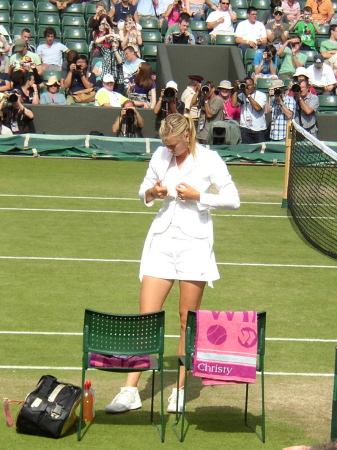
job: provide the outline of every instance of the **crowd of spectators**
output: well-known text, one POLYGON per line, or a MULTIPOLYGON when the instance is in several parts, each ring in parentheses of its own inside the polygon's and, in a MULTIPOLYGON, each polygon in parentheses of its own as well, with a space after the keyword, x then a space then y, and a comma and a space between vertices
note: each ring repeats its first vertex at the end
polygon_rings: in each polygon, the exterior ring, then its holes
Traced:
MULTIPOLYGON (((95 12, 88 21, 91 44, 89 56, 79 54, 57 39, 57 31, 52 27, 45 27, 44 40, 35 47, 32 43, 29 27, 23 29, 11 46, 5 35, 0 35, 0 90, 2 123, 15 133, 23 132, 34 115, 27 104, 64 105, 75 103, 91 103, 97 106, 121 108, 121 113, 111 129, 119 136, 130 136, 130 129, 126 129, 129 115, 133 118, 132 135, 139 136, 144 125, 141 115, 141 108, 153 109, 159 123, 162 118, 173 112, 189 114, 195 122, 199 142, 210 143, 215 123, 231 120, 232 126, 239 127, 242 143, 253 143, 268 140, 282 141, 285 137, 286 122, 293 118, 311 133, 317 135, 316 114, 319 95, 335 95, 337 71, 337 18, 335 22, 331 0, 308 0, 302 10, 297 0, 271 0, 270 8, 261 15, 253 5, 246 10, 246 19, 239 21, 230 0, 211 1, 207 0, 112 0, 109 8, 104 0, 96 3, 95 12), (158 25, 168 27, 162 41, 167 44, 194 45, 199 43, 192 28, 192 21, 204 21, 210 43, 216 43, 217 36, 231 36, 242 55, 244 62, 247 50, 255 52, 245 80, 223 80, 217 87, 213 81, 203 81, 202 76, 190 76, 183 94, 179 96, 177 83, 173 80, 162 86, 158 100, 156 96, 156 80, 150 64, 141 58, 143 41, 140 20, 158 18, 158 25), (329 35, 317 45, 317 37, 327 23, 329 35), (259 79, 271 79, 270 89, 259 90, 259 79), (271 124, 267 130, 266 116, 271 113, 271 124)), ((74 1, 61 2, 50 0, 61 11, 74 1)))

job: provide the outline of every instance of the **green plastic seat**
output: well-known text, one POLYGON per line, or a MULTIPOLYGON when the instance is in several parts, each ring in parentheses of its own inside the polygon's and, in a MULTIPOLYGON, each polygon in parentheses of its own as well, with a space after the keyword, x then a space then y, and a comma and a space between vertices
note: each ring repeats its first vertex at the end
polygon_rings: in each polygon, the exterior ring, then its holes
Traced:
POLYGON ((31 12, 35 12, 35 6, 33 1, 18 0, 14 0, 12 3, 12 11, 31 12))
POLYGON ((85 20, 83 16, 84 15, 67 15, 62 18, 62 26, 63 30, 68 27, 81 27, 85 28, 85 20))
POLYGON ((139 22, 142 27, 143 30, 148 29, 158 30, 158 20, 156 19, 140 19, 140 21, 139 22))
MULTIPOLYGON (((45 42, 44 33, 44 32, 47 27, 47 25, 42 25, 38 27, 37 38, 38 42, 40 43, 41 41, 45 42)), ((61 38, 61 33, 60 26, 54 25, 51 27, 54 28, 56 32, 56 39, 58 42, 61 38)))
POLYGON ((0 10, 0 24, 6 28, 9 33, 10 30, 10 15, 9 11, 0 10))
MULTIPOLYGON (((185 431, 185 421, 187 389, 188 372, 192 370, 193 366, 193 356, 195 352, 196 342, 196 311, 188 311, 185 339, 185 355, 178 356, 178 377, 177 381, 179 387, 179 380, 180 368, 184 367, 185 371, 184 398, 183 399, 182 412, 180 415, 177 410, 175 421, 172 428, 179 441, 183 443, 187 430, 185 431), (180 433, 178 433, 177 428, 180 420, 181 424, 180 433)), ((246 394, 244 420, 245 425, 254 431, 254 432, 262 442, 265 442, 265 412, 264 389, 264 367, 265 345, 266 313, 267 312, 263 311, 257 313, 257 340, 257 362, 256 371, 261 374, 261 435, 257 432, 256 427, 254 427, 248 423, 248 405, 249 383, 246 383, 246 394)))
POLYGON ((43 73, 43 80, 46 81, 47 81, 50 77, 55 76, 59 82, 61 79, 62 72, 60 71, 51 70, 45 69, 43 73))
POLYGON ((88 56, 89 52, 89 48, 87 42, 85 41, 65 41, 65 44, 69 50, 75 50, 80 54, 82 54, 88 56))
POLYGON ((29 29, 30 33, 31 33, 31 37, 35 39, 36 35, 35 28, 34 26, 27 26, 27 27, 20 25, 14 25, 12 31, 12 36, 19 36, 21 33, 23 28, 25 28, 29 29))
POLYGON ((87 36, 86 32, 84 28, 70 27, 63 30, 63 40, 66 41, 73 40, 82 41, 86 41, 87 37, 87 36))
POLYGON ((235 36, 231 35, 225 36, 227 35, 216 35, 215 40, 215 45, 219 45, 230 46, 236 45, 235 42, 235 36))
POLYGON ((10 10, 10 4, 9 0, 0 0, 0 12, 7 11, 9 12, 10 10))
POLYGON ((58 15, 46 13, 40 13, 37 18, 37 26, 38 28, 42 26, 47 27, 51 27, 55 28, 55 26, 60 26, 60 19, 58 15))
POLYGON ((231 2, 230 2, 233 9, 243 9, 247 10, 248 6, 248 4, 247 0, 231 0, 231 2))
POLYGON ((142 47, 142 58, 146 60, 146 61, 153 60, 151 61, 156 60, 157 54, 157 44, 147 44, 142 47))
POLYGON ((257 10, 270 10, 270 1, 268 0, 251 0, 250 6, 254 6, 257 10))
POLYGON ((83 17, 83 12, 82 3, 73 3, 69 5, 66 8, 60 12, 62 16, 69 15, 82 15, 83 17))
POLYGON ((144 31, 142 31, 142 36, 143 44, 147 43, 151 43, 156 42, 161 43, 162 41, 161 33, 157 30, 148 31, 146 30, 144 31))
POLYGON ((96 5, 93 3, 88 3, 86 6, 85 12, 85 16, 88 22, 88 18, 95 15, 96 13, 96 5))
POLYGON ((236 25, 239 22, 247 19, 247 13, 246 9, 236 9, 235 12, 237 16, 237 20, 236 25))
POLYGON ((256 89, 265 93, 268 93, 271 83, 275 80, 268 78, 258 78, 256 84, 256 89))
POLYGON ((329 25, 321 25, 319 26, 320 32, 319 37, 324 37, 324 36, 328 39, 330 34, 329 31, 329 25))
MULTIPOLYGON (((109 372, 117 372, 122 373, 152 371, 152 395, 150 419, 151 424, 157 428, 162 442, 164 442, 165 429, 164 424, 163 395, 163 366, 165 311, 160 311, 147 314, 121 315, 107 313, 86 309, 84 317, 83 340, 82 375, 82 390, 85 382, 85 375, 88 368, 101 370, 109 372), (96 367, 89 366, 90 353, 96 353, 108 356, 139 356, 150 355, 150 366, 145 368, 125 367, 96 367), (160 427, 154 423, 154 415, 155 373, 157 370, 160 374, 160 427)), ((82 426, 83 398, 82 395, 80 410, 80 416, 77 434, 79 441, 82 437, 82 426)))
POLYGON ((12 21, 13 25, 22 24, 23 26, 34 25, 35 23, 35 13, 30 11, 26 12, 15 11, 13 14, 12 21))
POLYGON ((318 111, 324 113, 328 113, 337 114, 337 98, 336 96, 326 95, 320 95, 318 96, 319 102, 319 106, 318 111))
POLYGON ((36 11, 38 15, 41 13, 46 13, 59 15, 58 10, 56 5, 51 3, 47 1, 38 1, 36 7, 36 11))
POLYGON ((205 21, 191 21, 190 24, 190 30, 191 28, 192 32, 197 31, 203 31, 207 32, 207 25, 205 21))

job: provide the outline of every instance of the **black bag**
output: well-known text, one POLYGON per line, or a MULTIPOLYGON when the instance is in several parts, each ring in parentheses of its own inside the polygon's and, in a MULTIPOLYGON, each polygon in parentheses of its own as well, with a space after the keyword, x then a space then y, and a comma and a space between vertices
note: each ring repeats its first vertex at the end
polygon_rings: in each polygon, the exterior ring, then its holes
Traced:
POLYGON ((72 384, 59 382, 55 377, 48 375, 44 375, 39 381, 36 389, 27 396, 17 417, 16 424, 18 432, 57 438, 65 434, 74 424, 76 420, 76 409, 80 402, 81 394, 81 388, 72 384))

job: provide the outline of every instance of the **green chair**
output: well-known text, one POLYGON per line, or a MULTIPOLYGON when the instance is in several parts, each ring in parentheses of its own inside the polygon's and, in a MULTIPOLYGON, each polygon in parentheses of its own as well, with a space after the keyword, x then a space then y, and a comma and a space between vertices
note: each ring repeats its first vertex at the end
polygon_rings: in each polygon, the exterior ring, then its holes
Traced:
POLYGON ((157 53, 157 44, 147 44, 142 47, 142 58, 146 60, 148 62, 152 60, 152 61, 156 61, 157 53))
POLYGON ((319 101, 319 105, 318 112, 334 114, 337 114, 337 98, 336 96, 324 95, 319 95, 318 97, 319 101))
POLYGON ((83 15, 67 15, 62 18, 62 28, 63 30, 68 27, 82 27, 84 30, 85 28, 85 21, 83 15))
POLYGON ((201 31, 208 32, 207 25, 205 21, 191 21, 190 24, 190 29, 193 31, 191 32, 201 31))
POLYGON ((253 64, 254 60, 255 54, 259 52, 262 52, 262 50, 258 49, 248 48, 245 53, 244 58, 244 65, 247 70, 248 63, 249 64, 253 64))
POLYGON ((10 9, 10 4, 9 0, 0 0, 0 12, 8 11, 9 13, 10 9))
POLYGON ((268 78, 258 78, 256 84, 256 89, 265 93, 268 93, 271 83, 275 80, 268 78))
POLYGON ((25 12, 18 11, 14 11, 12 19, 13 26, 14 25, 22 24, 23 28, 30 25, 34 25, 35 23, 35 16, 34 12, 29 11, 25 12))
POLYGON ((235 42, 235 36, 231 35, 216 35, 215 40, 215 45, 229 46, 233 46, 236 45, 235 42))
POLYGON ((82 15, 83 17, 83 12, 82 3, 73 3, 69 5, 66 8, 60 12, 62 16, 69 15, 75 15, 77 16, 82 15))
POLYGON ((49 78, 53 76, 55 76, 59 82, 61 79, 62 72, 60 71, 51 70, 45 69, 43 73, 43 79, 44 81, 48 81, 49 78))
POLYGON ((142 31, 142 36, 143 44, 148 43, 153 43, 155 42, 160 43, 162 42, 162 38, 161 33, 157 30, 153 30, 149 31, 145 30, 146 31, 142 31))
POLYGON ((14 0, 12 3, 12 12, 16 11, 25 12, 35 12, 35 6, 33 1, 18 0, 14 0))
POLYGON ((36 35, 35 28, 34 26, 30 26, 26 27, 19 25, 14 25, 12 31, 12 36, 19 36, 21 33, 23 28, 26 28, 30 30, 31 36, 35 40, 36 35))
POLYGON ((140 19, 140 21, 139 22, 143 30, 149 30, 147 29, 154 30, 158 30, 158 20, 156 19, 140 19))
POLYGON ((10 31, 10 15, 9 11, 5 11, 1 10, 0 13, 0 24, 4 27, 5 27, 8 32, 10 31))
POLYGON ((51 27, 55 28, 55 26, 61 27, 60 26, 60 19, 58 15, 54 14, 44 13, 40 13, 37 18, 37 26, 38 28, 42 26, 46 27, 44 28, 51 27))
MULTIPOLYGON (((193 366, 193 357, 195 352, 196 328, 196 311, 188 311, 185 339, 185 355, 178 356, 178 386, 179 384, 179 378, 180 368, 184 366, 185 373, 184 395, 181 415, 178 412, 178 402, 175 421, 172 428, 179 441, 182 443, 186 435, 185 430, 185 421, 187 389, 188 372, 192 370, 193 366), (179 434, 176 428, 180 421, 181 423, 181 428, 179 434)), ((257 345, 257 362, 256 371, 261 374, 261 435, 257 432, 256 428, 248 423, 248 411, 249 383, 246 384, 246 391, 245 406, 244 421, 245 425, 254 431, 254 432, 262 442, 265 442, 265 410, 264 387, 264 365, 265 345, 266 311, 257 313, 258 342, 257 345)))
POLYGON ((235 12, 237 16, 237 20, 236 25, 239 22, 247 19, 247 13, 246 9, 236 9, 235 12))
MULTIPOLYGON (((164 342, 164 330, 165 312, 161 311, 147 314, 121 315, 107 313, 86 309, 84 317, 83 342, 82 375, 82 390, 84 386, 86 370, 89 368, 112 372, 126 373, 152 370, 152 392, 150 421, 153 426, 157 428, 162 442, 164 442, 164 436, 165 432, 164 423, 163 394, 163 364, 164 342), (120 355, 131 356, 135 356, 150 355, 150 367, 140 369, 132 367, 95 367, 89 366, 90 353, 96 353, 108 356, 116 356, 120 355), (155 372, 160 371, 160 393, 161 401, 160 412, 161 422, 159 426, 154 423, 154 402, 155 372)), ((83 397, 82 395, 80 410, 80 415, 77 434, 79 441, 82 437, 82 423, 83 397)))
POLYGON ((301 50, 301 53, 305 53, 307 57, 307 60, 305 64, 305 67, 307 67, 312 64, 313 64, 314 58, 314 57, 317 53, 317 51, 315 50, 308 50, 310 51, 305 50, 301 50))
POLYGON ((318 36, 316 33, 316 36, 323 37, 325 36, 327 40, 328 39, 330 34, 329 33, 329 25, 321 25, 319 26, 320 32, 320 33, 318 36))
POLYGON ((243 9, 247 10, 248 6, 248 4, 247 0, 231 0, 231 2, 230 2, 233 9, 243 9))
POLYGON ((88 3, 86 6, 85 13, 86 20, 88 21, 88 19, 96 14, 96 4, 92 3, 88 3))
POLYGON ((40 13, 56 14, 58 17, 59 13, 58 10, 55 4, 53 4, 47 1, 38 1, 36 7, 36 11, 37 15, 42 14, 40 13))
POLYGON ((81 54, 88 56, 89 52, 89 48, 87 42, 85 41, 65 41, 65 44, 69 50, 75 50, 79 53, 77 54, 83 55, 81 54))
POLYGON ((257 10, 269 10, 270 8, 270 1, 268 0, 251 0, 250 6, 254 6, 257 10))
POLYGON ((76 40, 77 41, 85 41, 86 43, 87 36, 86 32, 84 28, 70 27, 63 30, 63 40, 66 41, 76 40))

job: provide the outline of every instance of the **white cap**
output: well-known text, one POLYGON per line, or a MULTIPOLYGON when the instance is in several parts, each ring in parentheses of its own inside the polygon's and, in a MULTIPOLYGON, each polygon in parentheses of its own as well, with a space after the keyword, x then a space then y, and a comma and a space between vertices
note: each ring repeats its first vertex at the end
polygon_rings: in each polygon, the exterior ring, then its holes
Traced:
POLYGON ((107 75, 104 75, 103 80, 104 83, 113 82, 115 81, 113 75, 109 74, 105 74, 107 75))
POLYGON ((176 91, 178 91, 178 87, 177 83, 171 80, 172 81, 167 82, 166 84, 166 88, 172 88, 176 91))

